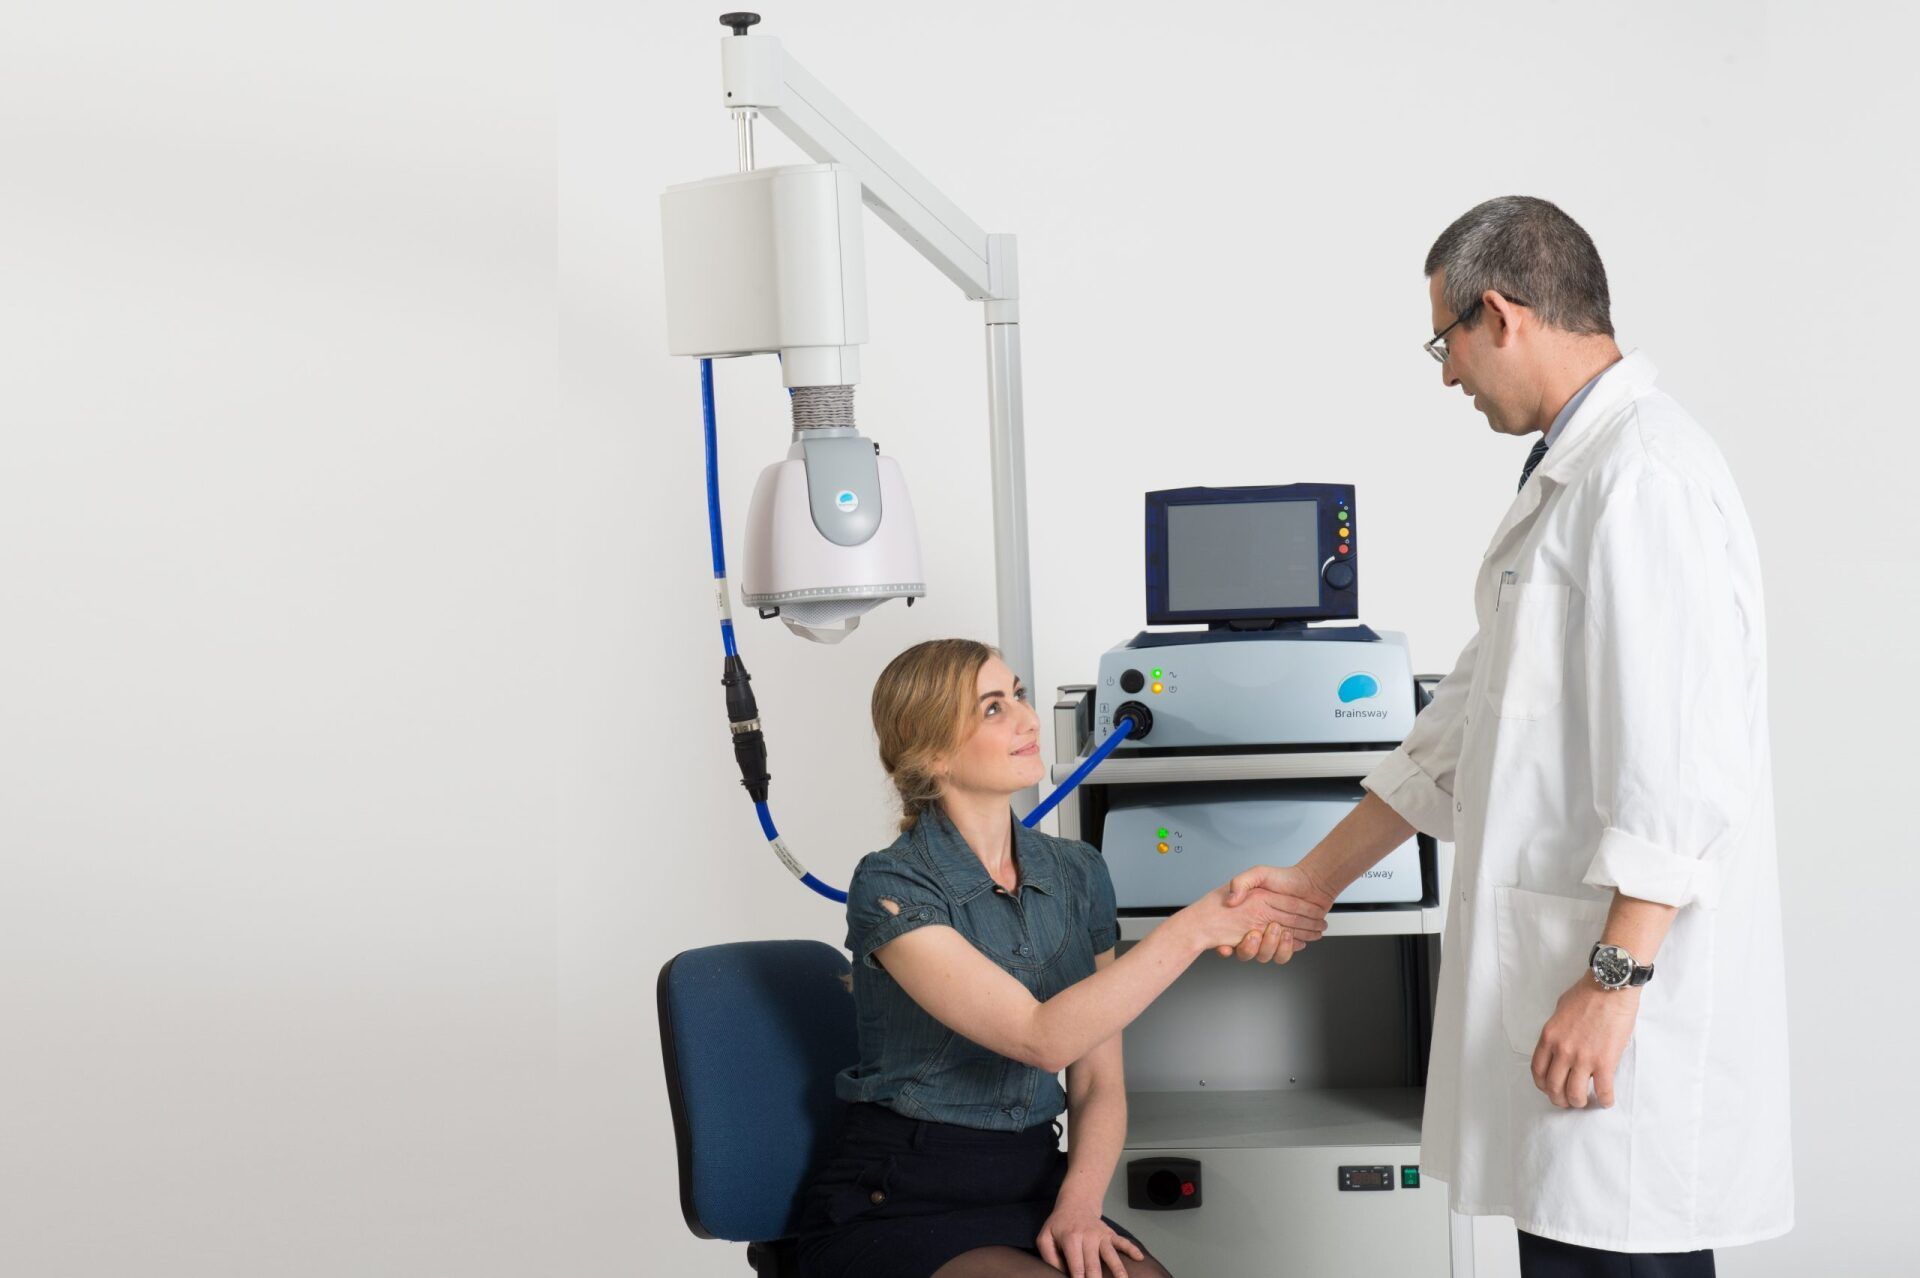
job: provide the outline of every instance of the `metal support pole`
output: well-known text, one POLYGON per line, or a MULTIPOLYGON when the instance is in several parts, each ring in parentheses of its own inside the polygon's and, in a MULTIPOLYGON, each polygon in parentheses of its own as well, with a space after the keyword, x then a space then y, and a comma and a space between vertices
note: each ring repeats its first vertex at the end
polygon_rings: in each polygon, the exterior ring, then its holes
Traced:
POLYGON ((743 173, 754 171, 755 159, 753 121, 757 113, 750 109, 736 109, 731 112, 736 128, 736 144, 738 171, 743 173))
MULTIPOLYGON (((1032 606, 1028 549, 1022 379, 1016 260, 1012 235, 991 235, 990 257, 996 270, 996 296, 985 303, 989 388, 989 405, 998 624, 998 644, 1009 667, 1023 680, 1032 698, 1042 685, 1034 664, 1032 606)), ((1025 813, 1038 803, 1038 788, 1023 790, 1014 800, 1015 810, 1025 813)))

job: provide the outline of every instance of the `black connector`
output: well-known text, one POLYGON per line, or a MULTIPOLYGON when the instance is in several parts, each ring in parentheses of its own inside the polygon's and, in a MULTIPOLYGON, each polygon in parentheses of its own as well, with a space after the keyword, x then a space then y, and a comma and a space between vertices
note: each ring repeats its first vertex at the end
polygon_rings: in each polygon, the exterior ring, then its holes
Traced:
POLYGON ((762 731, 757 726, 743 731, 736 731, 733 738, 735 756, 742 775, 742 783, 756 804, 767 801, 770 778, 767 768, 767 751, 762 731))
POLYGON ((757 702, 750 688, 751 677, 738 654, 725 657, 722 682, 726 690, 726 702, 729 721, 736 726, 758 719, 757 702))
POLYGON ((726 700, 734 751, 744 786, 756 804, 766 802, 771 778, 767 770, 767 749, 759 721, 756 700, 750 688, 751 677, 738 655, 730 655, 725 660, 722 683, 726 690, 726 700))

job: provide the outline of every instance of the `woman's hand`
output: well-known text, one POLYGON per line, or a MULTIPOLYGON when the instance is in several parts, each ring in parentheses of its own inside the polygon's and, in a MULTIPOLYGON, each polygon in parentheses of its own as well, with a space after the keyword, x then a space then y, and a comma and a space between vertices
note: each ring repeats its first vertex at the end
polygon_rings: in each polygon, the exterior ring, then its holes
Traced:
POLYGON ((1237 955, 1243 962, 1254 958, 1263 963, 1274 961, 1286 962, 1293 952, 1324 934, 1326 913, 1333 903, 1334 893, 1329 891, 1301 865, 1286 867, 1256 867, 1236 876, 1227 886, 1229 903, 1239 902, 1250 892, 1261 888, 1278 896, 1283 922, 1297 939, 1290 950, 1275 945, 1271 926, 1264 934, 1250 931, 1237 947, 1220 946, 1218 952, 1224 957, 1237 955))
POLYGON ((1098 1204, 1074 1202, 1061 1198, 1036 1239, 1039 1253, 1047 1264, 1076 1278, 1124 1278, 1127 1272, 1121 1259, 1121 1252, 1137 1260, 1145 1260, 1145 1254, 1136 1244, 1117 1232, 1102 1219, 1098 1204))
POLYGON ((1204 896, 1175 915, 1191 928, 1198 947, 1230 950, 1249 938, 1260 937, 1259 948, 1268 950, 1283 963, 1310 940, 1318 938, 1324 930, 1324 912, 1315 917, 1310 908, 1285 896, 1259 889, 1243 893, 1237 903, 1231 904, 1231 883, 1204 896))

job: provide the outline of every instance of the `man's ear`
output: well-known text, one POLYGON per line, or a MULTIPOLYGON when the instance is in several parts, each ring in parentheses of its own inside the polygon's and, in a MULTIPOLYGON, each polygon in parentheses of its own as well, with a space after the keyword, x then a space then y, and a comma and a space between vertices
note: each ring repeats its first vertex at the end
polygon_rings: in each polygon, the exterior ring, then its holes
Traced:
POLYGON ((1483 309, 1490 323, 1489 336, 1495 346, 1504 346, 1510 343, 1516 334, 1524 308, 1496 290, 1488 289, 1482 295, 1483 309))

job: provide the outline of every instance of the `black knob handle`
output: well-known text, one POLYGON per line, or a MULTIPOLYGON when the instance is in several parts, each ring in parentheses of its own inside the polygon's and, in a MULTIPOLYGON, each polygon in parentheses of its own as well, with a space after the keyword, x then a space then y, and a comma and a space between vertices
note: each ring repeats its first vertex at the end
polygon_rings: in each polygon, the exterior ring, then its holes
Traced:
POLYGON ((749 28, 761 21, 760 14, 749 12, 731 12, 720 15, 719 23, 730 27, 734 36, 741 36, 747 34, 749 28))
POLYGON ((1144 675, 1137 669, 1128 669, 1119 676, 1119 684, 1123 691, 1129 694, 1137 694, 1143 689, 1145 682, 1144 675))
POLYGON ((1118 706, 1113 714, 1113 721, 1116 725, 1123 719, 1132 719, 1134 726, 1128 735, 1129 739, 1144 739, 1152 730, 1153 716, 1147 706, 1137 701, 1129 701, 1118 706))
POLYGON ((1323 579, 1330 588, 1343 591, 1351 589, 1355 581, 1355 570, 1350 560, 1338 560, 1327 565, 1323 574, 1323 579))

